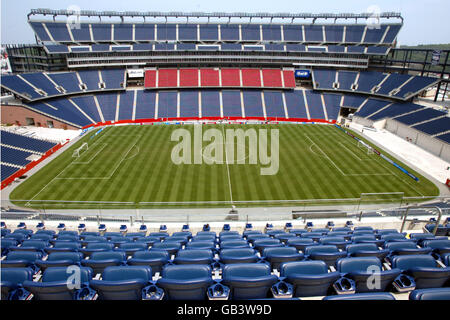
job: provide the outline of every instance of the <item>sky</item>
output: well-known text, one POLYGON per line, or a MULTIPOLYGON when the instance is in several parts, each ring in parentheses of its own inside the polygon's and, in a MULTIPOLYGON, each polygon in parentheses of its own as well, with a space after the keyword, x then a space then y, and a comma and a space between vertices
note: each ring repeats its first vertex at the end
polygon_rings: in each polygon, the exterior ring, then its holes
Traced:
POLYGON ((220 12, 265 12, 276 13, 280 12, 297 13, 359 13, 366 12, 370 6, 378 6, 382 12, 400 12, 405 20, 398 39, 399 45, 437 44, 450 43, 450 23, 448 22, 450 9, 450 0, 442 0, 326 0, 228 0, 224 1, 206 0, 101 0, 1 0, 1 44, 23 44, 35 43, 34 33, 27 22, 27 15, 31 9, 41 8, 58 9, 66 9, 72 6, 76 6, 83 10, 110 11, 145 11, 220 12))

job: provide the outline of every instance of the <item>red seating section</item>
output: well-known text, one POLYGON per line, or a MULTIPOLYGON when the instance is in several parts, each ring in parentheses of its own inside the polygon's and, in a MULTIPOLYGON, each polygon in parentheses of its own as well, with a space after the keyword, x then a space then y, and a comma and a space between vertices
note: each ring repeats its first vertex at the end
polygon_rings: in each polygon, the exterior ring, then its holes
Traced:
POLYGON ((248 69, 226 68, 222 69, 216 68, 204 68, 200 69, 190 68, 183 68, 181 69, 150 69, 145 71, 145 88, 168 88, 189 87, 193 88, 204 87, 228 87, 246 88, 250 87, 255 88, 283 88, 290 89, 295 88, 294 70, 246 68, 248 69))
POLYGON ((146 70, 145 73, 145 79, 144 84, 146 88, 151 87, 156 87, 156 82, 157 70, 155 69, 151 69, 153 70, 146 70))
POLYGON ((180 87, 198 87, 198 69, 180 69, 179 72, 180 80, 180 84, 179 82, 180 87))
POLYGON ((163 88, 178 87, 178 80, 177 82, 178 76, 178 70, 176 69, 160 69, 158 73, 158 86, 159 88, 163 88))
POLYGON ((292 70, 283 70, 284 87, 291 88, 295 88, 295 78, 294 71, 292 70))
POLYGON ((263 78, 263 86, 266 87, 283 87, 282 78, 282 74, 280 70, 272 69, 264 69, 262 70, 263 78))
POLYGON ((242 69, 241 74, 242 72, 242 85, 245 87, 262 87, 261 78, 261 73, 260 69, 242 69))
POLYGON ((241 81, 240 70, 238 69, 221 69, 222 81, 222 87, 241 87, 241 81))
POLYGON ((219 73, 219 69, 200 69, 201 79, 201 86, 204 87, 219 87, 220 85, 219 73))

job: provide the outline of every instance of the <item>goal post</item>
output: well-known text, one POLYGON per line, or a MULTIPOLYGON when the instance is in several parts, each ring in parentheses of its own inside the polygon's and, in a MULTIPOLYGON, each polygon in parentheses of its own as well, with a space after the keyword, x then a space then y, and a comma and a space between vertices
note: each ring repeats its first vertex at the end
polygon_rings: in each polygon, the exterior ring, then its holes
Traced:
POLYGON ((88 150, 88 143, 86 142, 81 145, 81 146, 74 150, 72 157, 77 158, 79 158, 82 153, 88 150))
POLYGON ((374 154, 374 151, 372 147, 363 141, 362 140, 358 140, 357 146, 361 149, 366 150, 365 153, 366 151, 368 155, 373 154, 374 154))

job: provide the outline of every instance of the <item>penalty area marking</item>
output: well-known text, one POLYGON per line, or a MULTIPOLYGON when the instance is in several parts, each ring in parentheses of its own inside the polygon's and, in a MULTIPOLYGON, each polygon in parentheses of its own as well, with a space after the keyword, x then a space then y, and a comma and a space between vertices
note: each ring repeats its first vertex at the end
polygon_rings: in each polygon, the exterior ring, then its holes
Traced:
MULTIPOLYGON (((34 200, 43 190, 55 180, 59 179, 58 177, 68 168, 70 167, 75 160, 74 158, 70 163, 69 165, 65 166, 63 170, 62 169, 58 175, 57 175, 51 180, 39 191, 24 205, 29 206, 30 206, 30 201, 34 200)), ((92 146, 96 144, 101 139, 110 132, 113 130, 106 130, 104 131, 108 131, 102 135, 101 136, 98 140, 93 143, 92 146)), ((94 136, 91 137, 95 137, 95 134, 94 136)))
MULTIPOLYGON (((116 171, 124 160, 128 160, 134 158, 138 154, 140 150, 136 145, 139 140, 143 136, 141 135, 136 135, 136 137, 138 137, 135 142, 127 151, 121 158, 109 176, 103 177, 60 177, 62 178, 57 177, 56 179, 61 180, 108 180, 114 175, 116 171), (128 158, 127 157, 130 152, 135 146, 137 147, 138 152, 134 155, 128 158)), ((119 135, 115 134, 117 135, 115 136, 121 136, 119 135)))
POLYGON ((314 145, 318 148, 325 158, 329 160, 339 171, 342 175, 347 176, 383 176, 392 175, 392 173, 370 173, 352 174, 348 174, 344 172, 317 144, 306 134, 304 134, 306 138, 308 138, 312 144, 311 143, 310 149, 313 153, 318 154, 312 150, 312 146, 314 145))

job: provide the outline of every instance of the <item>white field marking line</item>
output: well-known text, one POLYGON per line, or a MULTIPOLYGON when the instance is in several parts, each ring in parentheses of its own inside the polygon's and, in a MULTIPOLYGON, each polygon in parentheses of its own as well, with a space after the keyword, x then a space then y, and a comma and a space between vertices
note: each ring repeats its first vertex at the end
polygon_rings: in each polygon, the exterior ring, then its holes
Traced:
MULTIPOLYGON (((73 159, 71 163, 65 167, 62 171, 51 180, 37 193, 24 205, 28 206, 30 205, 30 201, 37 197, 46 187, 60 176, 66 169, 70 167, 75 159, 73 159)), ((107 134, 113 130, 108 130, 105 134, 101 135, 101 137, 96 141, 91 145, 95 145, 102 138, 107 134)))
MULTIPOLYGON (((128 160, 136 156, 137 154, 130 158, 126 159, 126 157, 131 150, 136 144, 139 140, 139 138, 135 141, 135 142, 127 151, 122 157, 110 175, 106 177, 68 177, 58 178, 56 179, 63 180, 109 180, 113 175, 120 165, 124 160, 128 160)), ((136 137, 142 137, 142 135, 135 135, 136 137)), ((119 135, 115 134, 120 137, 120 133, 119 135)))
POLYGON ((308 135, 304 134, 312 143, 312 144, 310 147, 310 149, 313 153, 318 154, 311 149, 311 148, 314 144, 330 162, 340 171, 342 175, 347 176, 377 176, 392 175, 389 173, 385 174, 381 173, 369 173, 363 174, 365 173, 359 174, 347 174, 343 172, 329 156, 311 139, 310 139, 308 135))
POLYGON ((346 175, 334 162, 317 144, 306 134, 304 134, 306 138, 308 138, 313 145, 317 145, 316 146, 329 161, 341 172, 341 174, 345 176, 346 175))
POLYGON ((363 161, 360 157, 355 154, 357 153, 355 153, 344 145, 342 142, 339 142, 341 145, 343 147, 351 153, 349 154, 351 154, 361 161, 363 161))
MULTIPOLYGON (((89 161, 82 162, 81 160, 80 162, 76 161, 72 162, 72 164, 89 164, 103 149, 109 144, 105 143, 103 145, 102 143, 102 148, 95 153, 89 160, 89 161)), ((86 151, 85 153, 80 157, 83 157, 83 155, 86 155, 86 151)))
POLYGON ((368 159, 363 159, 358 156, 354 151, 346 147, 344 142, 339 142, 342 146, 355 156, 357 158, 361 161, 374 161, 374 159, 369 157, 368 159))
MULTIPOLYGON (((233 204, 232 191, 230 175, 229 168, 228 160, 227 147, 225 143, 225 151, 226 163, 228 178, 229 188, 231 204, 233 204)), ((223 139, 225 139, 224 124, 222 124, 222 129, 223 139)))

